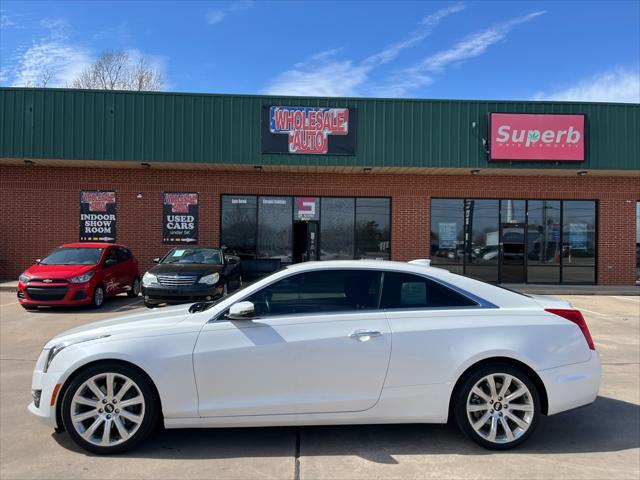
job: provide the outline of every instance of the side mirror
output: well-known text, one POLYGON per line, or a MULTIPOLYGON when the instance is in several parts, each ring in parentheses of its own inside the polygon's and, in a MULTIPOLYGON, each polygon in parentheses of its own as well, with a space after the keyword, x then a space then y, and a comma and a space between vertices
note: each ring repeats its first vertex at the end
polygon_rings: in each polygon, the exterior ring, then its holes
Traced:
POLYGON ((42 260, 43 259, 39 258, 35 260, 36 265, 37 264, 40 264, 42 260))
POLYGON ((160 257, 157 257, 153 259, 153 263, 160 263, 160 257))
POLYGON ((232 320, 247 320, 253 318, 255 315, 255 308, 253 303, 248 301, 243 301, 235 304, 230 307, 229 312, 226 316, 227 319, 232 320))

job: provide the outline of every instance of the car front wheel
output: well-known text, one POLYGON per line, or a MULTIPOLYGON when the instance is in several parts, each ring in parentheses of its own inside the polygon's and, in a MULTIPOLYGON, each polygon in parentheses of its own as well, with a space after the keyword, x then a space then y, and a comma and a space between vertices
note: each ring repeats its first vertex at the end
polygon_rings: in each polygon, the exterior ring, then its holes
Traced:
POLYGON ((137 445, 150 434, 157 422, 158 416, 158 404, 153 390, 147 379, 135 369, 119 364, 103 364, 85 370, 72 381, 64 395, 61 408, 62 420, 65 428, 71 437, 80 447, 93 453, 104 454, 120 453, 137 445))
POLYGON ((525 441, 533 432, 537 425, 540 414, 540 405, 539 394, 533 382, 523 371, 508 364, 493 364, 480 367, 466 376, 457 392, 454 407, 454 412, 458 426, 466 436, 485 448, 496 450, 504 450, 516 447, 525 441))
POLYGON ((98 285, 94 290, 92 298, 91 306, 94 308, 100 308, 104 302, 105 294, 104 287, 103 289, 102 285, 98 285))
POLYGON ((133 281, 131 287, 127 293, 128 297, 133 298, 138 297, 140 293, 141 287, 141 282, 139 277, 136 277, 133 281))

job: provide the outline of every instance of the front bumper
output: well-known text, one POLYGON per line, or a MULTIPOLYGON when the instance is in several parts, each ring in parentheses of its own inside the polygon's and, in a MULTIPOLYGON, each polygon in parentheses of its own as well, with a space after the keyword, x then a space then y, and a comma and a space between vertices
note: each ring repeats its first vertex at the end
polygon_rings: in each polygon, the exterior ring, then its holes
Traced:
POLYGON ((548 399, 548 416, 558 413, 593 403, 597 397, 601 379, 601 365, 598 351, 592 351, 590 361, 539 371, 538 373, 546 388, 548 399))
POLYGON ((220 283, 214 286, 198 285, 177 287, 167 287, 157 284, 149 286, 142 286, 142 295, 146 303, 154 304, 169 303, 174 303, 176 304, 202 300, 212 300, 222 295, 224 290, 223 284, 220 283))
POLYGON ((33 282, 25 283, 19 282, 17 292, 17 297, 20 304, 30 306, 62 306, 85 305, 91 302, 93 288, 90 282, 77 284, 69 283, 63 283, 47 284, 40 282, 33 282))
POLYGON ((62 384, 61 373, 50 371, 46 373, 43 372, 44 366, 48 351, 44 350, 41 354, 36 364, 32 377, 32 390, 41 390, 39 406, 36 406, 33 400, 27 407, 28 411, 34 415, 44 424, 54 428, 58 428, 56 416, 56 406, 61 400, 59 393, 60 386, 56 389, 57 384, 62 384), (57 397, 53 397, 55 391, 57 397))

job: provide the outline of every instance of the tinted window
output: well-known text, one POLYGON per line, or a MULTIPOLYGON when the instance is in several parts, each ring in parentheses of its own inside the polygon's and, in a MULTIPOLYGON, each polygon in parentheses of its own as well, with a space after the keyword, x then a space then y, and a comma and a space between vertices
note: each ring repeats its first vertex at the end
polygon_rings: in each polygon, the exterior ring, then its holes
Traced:
POLYGON ((449 270, 455 273, 463 274, 464 238, 464 199, 433 199, 431 203, 431 233, 430 238, 432 263, 442 265, 449 270))
POLYGON ((113 263, 118 263, 119 259, 115 248, 111 248, 107 253, 105 258, 105 262, 108 260, 112 261, 116 261, 113 263))
POLYGON ((356 258, 374 258, 389 259, 390 255, 390 200, 386 198, 356 198, 356 258))
POLYGON ((563 241, 562 252, 563 261, 562 282, 567 283, 595 283, 596 213, 596 206, 594 201, 563 201, 563 241))
POLYGON ((221 244, 226 246, 232 251, 240 256, 254 258, 256 254, 257 210, 257 197, 253 196, 223 195, 222 199, 221 222, 221 244))
POLYGON ((390 309, 397 308, 417 308, 440 307, 457 307, 476 306, 475 302, 439 283, 420 276, 391 272, 385 272, 382 296, 382 308, 390 309))
POLYGON ((354 242, 355 198, 331 198, 323 197, 321 201, 320 244, 320 260, 354 259, 354 242))
POLYGON ((290 263, 292 260, 292 201, 291 197, 271 197, 266 196, 259 197, 258 220, 258 231, 257 252, 258 258, 278 258, 284 263, 290 263))
POLYGON ((527 256, 528 268, 528 281, 536 283, 560 283, 560 266, 561 210, 560 201, 530 200, 528 204, 527 256))
POLYGON ((118 260, 118 261, 123 262, 129 260, 131 257, 130 251, 124 248, 119 247, 115 249, 118 260))
POLYGON ((491 282, 497 282, 498 278, 499 238, 499 227, 498 223, 499 211, 499 200, 465 200, 465 217, 467 221, 467 229, 468 233, 466 258, 467 262, 465 274, 472 277, 491 282))
POLYGON ((376 309, 378 304, 380 273, 366 270, 324 270, 298 274, 283 279, 257 292, 247 299, 254 303, 256 312, 258 316, 316 313, 327 313, 341 311, 376 309))

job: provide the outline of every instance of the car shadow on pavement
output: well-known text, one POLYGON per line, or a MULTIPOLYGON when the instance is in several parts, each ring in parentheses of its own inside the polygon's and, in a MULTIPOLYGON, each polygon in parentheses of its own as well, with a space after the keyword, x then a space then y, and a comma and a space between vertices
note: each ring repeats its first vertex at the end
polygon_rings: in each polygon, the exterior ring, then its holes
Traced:
POLYGON ((125 295, 118 295, 114 297, 107 298, 101 307, 96 309, 89 306, 73 306, 69 307, 59 306, 48 306, 40 307, 36 310, 30 310, 29 313, 38 314, 67 314, 72 313, 76 314, 91 313, 120 313, 141 308, 143 301, 142 297, 131 298, 125 295))
MULTIPOLYGON (((121 456, 133 458, 180 459, 206 459, 285 456, 294 454, 297 434, 299 438, 301 456, 358 456, 372 462, 387 464, 398 463, 394 457, 404 455, 450 454, 467 455, 489 455, 497 453, 481 448, 466 438, 452 425, 394 424, 388 425, 244 428, 160 430, 138 448, 121 456)), ((528 454, 555 454, 623 451, 640 447, 640 405, 605 397, 598 397, 594 405, 548 417, 542 417, 537 430, 527 442, 517 449, 500 453, 509 455, 528 454)), ((64 448, 89 455, 74 444, 67 434, 54 434, 53 438, 64 448)))

